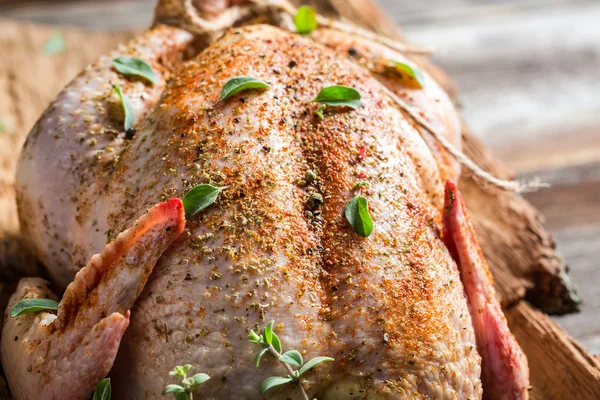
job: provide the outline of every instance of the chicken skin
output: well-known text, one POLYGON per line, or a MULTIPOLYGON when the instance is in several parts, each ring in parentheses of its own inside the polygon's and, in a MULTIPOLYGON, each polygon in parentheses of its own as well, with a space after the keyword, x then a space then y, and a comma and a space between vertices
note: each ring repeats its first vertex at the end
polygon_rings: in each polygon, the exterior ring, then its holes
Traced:
MULTIPOLYGON (((159 399, 166 385, 175 382, 168 372, 176 365, 188 364, 212 377, 196 391, 203 399, 303 399, 297 385, 281 385, 260 395, 260 384, 266 377, 285 374, 280 363, 267 355, 256 369, 253 360, 256 349, 247 336, 272 320, 284 349, 297 349, 307 360, 316 356, 331 356, 335 362, 321 364, 302 377, 302 386, 310 399, 458 399, 499 398, 482 385, 479 328, 472 320, 461 274, 442 238, 443 223, 449 222, 454 233, 457 221, 444 214, 444 181, 458 177, 457 165, 397 107, 381 88, 390 87, 441 129, 452 142, 460 143, 460 126, 453 107, 443 91, 425 72, 422 88, 408 88, 392 76, 375 74, 347 57, 345 46, 368 46, 378 58, 383 51, 362 42, 353 44, 327 31, 315 32, 312 39, 263 24, 232 29, 193 58, 183 61, 181 55, 194 38, 180 29, 158 26, 89 68, 73 81, 43 115, 25 144, 18 171, 18 198, 22 225, 58 288, 69 285, 56 315, 20 316, 5 327, 2 344, 3 358, 16 359, 28 342, 27 352, 40 355, 35 364, 50 375, 37 381, 24 363, 16 363, 8 377, 17 399, 33 399, 28 384, 52 398, 85 398, 110 368, 114 399, 159 399), (101 372, 87 373, 78 392, 66 397, 51 377, 50 358, 32 345, 35 327, 48 320, 60 331, 67 304, 84 304, 85 292, 73 291, 91 257, 136 227, 135 221, 169 198, 181 198, 194 186, 207 183, 224 188, 215 203, 188 221, 170 218, 177 227, 153 237, 156 245, 144 263, 127 268, 129 280, 102 278, 106 289, 96 303, 86 306, 85 326, 69 326, 79 334, 51 341, 63 358, 82 357, 74 343, 109 310, 118 313, 120 325, 109 342, 119 347, 103 359, 101 372), (160 79, 154 86, 118 75, 109 62, 119 54, 144 58, 157 70, 160 79), (315 113, 320 105, 312 101, 323 88, 341 84, 359 91, 362 107, 326 107, 322 120, 315 113), (374 230, 368 238, 357 235, 344 216, 344 206, 358 193, 367 199, 374 230), (134 132, 124 132, 112 88, 117 83, 132 100, 137 117, 134 132), (267 83, 268 87, 239 93, 219 101, 223 85, 236 76, 252 76, 267 83), (5 337, 16 324, 33 326, 14 343, 5 337), (127 306, 106 307, 107 297, 125 296, 127 306)), ((25 296, 52 297, 42 281, 25 282, 11 300, 12 304, 25 296)), ((94 359, 101 339, 93 339, 87 357, 94 359)), ((443 235, 460 249, 464 237, 443 235)), ((496 301, 492 315, 503 316, 496 301)), ((526 392, 507 398, 526 399, 526 392)))

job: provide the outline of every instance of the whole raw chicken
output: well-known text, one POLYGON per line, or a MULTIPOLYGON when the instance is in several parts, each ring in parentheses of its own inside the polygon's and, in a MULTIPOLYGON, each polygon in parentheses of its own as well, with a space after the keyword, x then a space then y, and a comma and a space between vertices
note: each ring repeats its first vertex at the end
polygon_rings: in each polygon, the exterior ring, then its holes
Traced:
MULTIPOLYGON (((212 378, 186 394, 205 399, 480 399, 527 399, 528 379, 527 361, 510 333, 492 287, 492 281, 455 185, 460 169, 435 138, 424 130, 392 98, 397 95, 456 147, 460 149, 460 122, 450 101, 438 84, 405 56, 372 39, 322 27, 305 36, 269 25, 248 25, 201 37, 184 28, 196 19, 210 26, 229 15, 248 16, 248 5, 196 1, 194 18, 177 26, 177 18, 163 18, 172 25, 159 24, 82 71, 47 109, 31 132, 22 153, 18 173, 18 202, 21 224, 59 292, 67 287, 57 310, 10 317, 8 311, 15 303, 28 298, 57 298, 40 278, 23 279, 10 301, 2 339, 2 360, 14 399, 87 399, 104 376, 111 377, 113 399, 160 399, 166 385, 180 383, 168 373, 177 365, 191 364, 190 374, 204 372, 212 378), (261 347, 247 339, 251 331, 258 332, 271 321, 284 351, 295 349, 307 360, 323 355, 334 359, 261 394, 261 381, 270 376, 288 376, 288 366, 268 352, 256 368, 253 359, 261 347), (186 221, 181 197, 200 183, 224 188, 212 205, 186 221), (345 205, 358 194, 366 198, 373 223, 372 235, 358 235, 345 217, 345 205), (360 92, 361 107, 327 106, 312 101, 322 89, 339 84, 360 92), (116 71, 112 59, 128 55, 148 62, 156 73, 155 83, 116 71), (244 91, 219 100, 227 81, 242 75, 266 81, 268 87, 244 91), (125 132, 123 107, 114 86, 118 86, 135 108, 135 126, 125 132), (394 68, 396 62, 411 66, 419 73, 419 82, 394 68)), ((190 11, 191 1, 161 1, 158 15, 176 15, 178 9, 190 11)))

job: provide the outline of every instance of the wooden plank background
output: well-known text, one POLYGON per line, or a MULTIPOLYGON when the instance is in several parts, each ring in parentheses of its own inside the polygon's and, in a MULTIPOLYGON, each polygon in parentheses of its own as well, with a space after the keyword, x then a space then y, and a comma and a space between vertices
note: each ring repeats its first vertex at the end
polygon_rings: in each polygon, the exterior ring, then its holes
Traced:
MULTIPOLYGON (((600 68, 600 30, 596 26, 600 16, 600 3, 596 1, 549 0, 379 0, 403 27, 411 42, 432 45, 438 49, 434 58, 457 82, 461 89, 463 110, 468 122, 497 156, 523 177, 539 176, 553 187, 525 196, 546 216, 546 226, 553 232, 560 251, 571 266, 571 276, 579 288, 585 304, 581 313, 555 319, 593 353, 600 353, 600 271, 597 260, 600 255, 600 80, 596 76, 600 68)), ((0 17, 23 19, 53 24, 76 25, 106 31, 142 28, 151 22, 154 0, 62 1, 59 8, 55 3, 0 0, 0 17)))

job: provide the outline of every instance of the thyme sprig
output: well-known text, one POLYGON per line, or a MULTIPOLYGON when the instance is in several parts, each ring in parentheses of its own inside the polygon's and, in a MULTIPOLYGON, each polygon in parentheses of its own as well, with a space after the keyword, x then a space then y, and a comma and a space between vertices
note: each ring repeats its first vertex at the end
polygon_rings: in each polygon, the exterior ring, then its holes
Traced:
POLYGON ((301 392, 304 399, 310 400, 301 382, 300 377, 307 372, 320 363, 334 361, 331 357, 318 356, 304 363, 303 358, 299 351, 295 350, 283 351, 280 339, 273 330, 274 322, 273 320, 262 329, 261 335, 251 330, 248 338, 249 342, 257 345, 261 347, 255 356, 254 361, 255 366, 259 367, 260 361, 263 356, 268 353, 277 359, 284 366, 288 373, 286 376, 274 376, 266 378, 261 384, 260 393, 263 394, 271 388, 289 383, 295 384, 301 392), (297 366, 297 370, 292 368, 297 366))
POLYGON ((187 375, 191 367, 190 363, 183 366, 176 366, 173 370, 169 372, 169 375, 177 377, 181 379, 181 385, 177 384, 170 384, 166 386, 162 393, 163 395, 166 394, 173 393, 176 400, 193 400, 193 392, 197 387, 210 379, 210 376, 204 373, 198 373, 190 377, 187 376, 187 375))

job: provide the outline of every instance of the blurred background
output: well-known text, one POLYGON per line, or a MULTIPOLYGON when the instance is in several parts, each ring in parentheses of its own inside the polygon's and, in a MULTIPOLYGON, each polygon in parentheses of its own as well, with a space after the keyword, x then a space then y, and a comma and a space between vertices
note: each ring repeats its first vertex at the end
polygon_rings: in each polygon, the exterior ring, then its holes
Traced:
MULTIPOLYGON (((457 82, 464 114, 469 124, 493 153, 521 177, 528 178, 538 176, 552 187, 525 196, 545 215, 547 228, 553 233, 560 251, 571 268, 571 276, 579 288, 584 304, 582 313, 554 318, 593 353, 600 353, 600 147, 600 29, 600 1, 586 0, 380 0, 381 5, 400 25, 411 42, 436 47, 434 61, 445 69, 457 82)), ((69 37, 76 38, 78 31, 67 27, 114 33, 112 44, 115 36, 127 38, 132 30, 140 30, 148 26, 152 19, 154 0, 48 1, 0 0, 0 46, 19 46, 14 39, 15 20, 49 24, 44 38, 24 37, 39 48, 45 57, 50 57, 49 88, 38 88, 43 95, 31 95, 22 101, 48 101, 57 84, 62 87, 81 66, 58 66, 51 63, 52 54, 69 48, 69 37)), ((0 131, 36 118, 23 112, 13 120, 1 119, 10 103, 0 98, 0 131)), ((97 40, 89 43, 90 49, 83 49, 82 57, 90 62, 108 41, 97 40)), ((0 65, 0 89, 10 81, 0 65)), ((26 60, 18 60, 22 69, 33 71, 26 60)), ((15 90, 15 96, 25 96, 15 90)), ((10 114, 19 115, 18 109, 10 114)))

